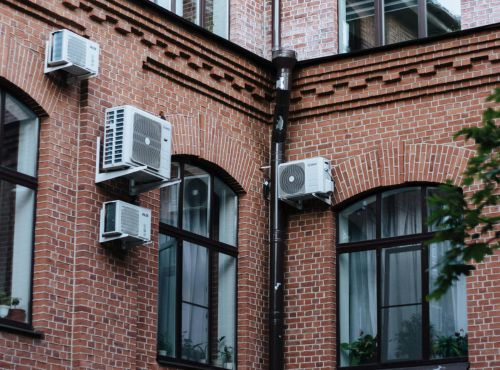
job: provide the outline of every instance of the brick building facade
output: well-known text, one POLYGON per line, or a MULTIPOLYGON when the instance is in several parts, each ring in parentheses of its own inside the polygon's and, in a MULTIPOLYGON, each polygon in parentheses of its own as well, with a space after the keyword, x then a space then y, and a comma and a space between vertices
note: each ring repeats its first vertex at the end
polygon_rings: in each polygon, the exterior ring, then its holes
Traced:
MULTIPOLYGON (((261 186, 268 177, 269 147, 275 90, 275 71, 270 60, 271 2, 230 1, 228 42, 148 2, 121 0, 4 0, 0 6, 0 85, 2 93, 2 123, 6 127, 5 109, 12 113, 10 95, 38 120, 37 171, 28 173, 20 168, 0 169, 0 181, 36 191, 33 241, 23 243, 33 248, 31 290, 19 307, 26 307, 25 326, 16 326, 7 318, 0 319, 0 369, 131 369, 210 368, 206 363, 179 362, 175 366, 157 356, 160 234, 170 227, 161 225, 160 189, 129 196, 128 182, 122 179, 95 184, 97 139, 104 136, 105 109, 129 104, 158 116, 162 111, 173 127, 172 160, 202 168, 238 195, 236 334, 233 349, 238 369, 266 369, 268 365, 269 211, 261 186), (67 29, 100 44, 99 76, 70 84, 58 73, 44 74, 45 43, 52 30, 67 29), (104 202, 119 199, 152 210, 152 243, 122 251, 117 245, 99 243, 100 212, 104 202)), ((289 207, 285 264, 285 369, 339 368, 338 211, 368 195, 405 185, 435 185, 451 178, 459 186, 462 172, 474 149, 450 137, 461 127, 479 124, 487 95, 500 83, 500 22, 496 1, 462 1, 462 32, 338 55, 337 1, 289 1, 282 3, 283 47, 297 50, 300 62, 294 69, 287 146, 287 161, 320 156, 330 160, 335 188, 331 207, 320 201, 305 202, 303 211, 289 207)), ((500 368, 499 310, 499 254, 487 258, 466 281, 468 357, 472 369, 494 370, 500 368)), ((0 264, 11 261, 1 253, 11 253, 15 231, 29 233, 30 218, 4 220, 4 213, 20 205, 13 203, 2 184, 2 232, 0 247, 0 264)), ((210 235, 205 241, 219 253, 224 253, 210 235)), ((409 367, 428 363, 408 361, 400 366, 409 367)), ((2 152, 11 144, 1 140, 2 152)), ((464 190, 467 194, 477 189, 476 185, 464 190)), ((1 165, 7 167, 4 153, 1 165)))

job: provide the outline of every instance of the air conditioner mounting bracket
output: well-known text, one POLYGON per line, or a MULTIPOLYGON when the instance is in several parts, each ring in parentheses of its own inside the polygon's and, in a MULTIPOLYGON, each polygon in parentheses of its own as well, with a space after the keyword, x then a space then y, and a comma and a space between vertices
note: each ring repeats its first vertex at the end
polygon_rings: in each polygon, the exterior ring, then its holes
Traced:
MULTIPOLYGON (((147 169, 147 166, 141 166, 129 168, 121 170, 106 172, 100 172, 100 154, 101 140, 99 136, 97 139, 96 155, 96 159, 95 182, 98 183, 125 176, 147 169)), ((173 180, 164 180, 145 183, 136 184, 134 180, 130 178, 130 186, 129 191, 130 195, 136 195, 146 191, 154 190, 179 183, 182 181, 177 179, 173 180)))
POLYGON ((288 199, 282 198, 279 199, 284 202, 290 205, 299 210, 303 210, 303 201, 301 200, 296 201, 288 199))

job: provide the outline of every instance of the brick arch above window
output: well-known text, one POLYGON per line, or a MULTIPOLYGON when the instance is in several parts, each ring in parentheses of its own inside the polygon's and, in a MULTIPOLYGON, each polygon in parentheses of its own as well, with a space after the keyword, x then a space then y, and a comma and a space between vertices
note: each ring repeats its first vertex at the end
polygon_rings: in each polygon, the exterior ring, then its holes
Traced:
POLYGON ((191 155, 212 163, 220 167, 223 171, 227 173, 229 178, 225 178, 224 181, 233 186, 236 191, 248 193, 250 189, 252 182, 259 177, 259 166, 250 155, 235 138, 229 135, 220 125, 220 121, 210 116, 201 113, 198 117, 194 117, 177 115, 165 117, 173 124, 173 144, 172 153, 175 155, 191 155))
POLYGON ((402 141, 391 141, 372 148, 365 153, 348 159, 334 166, 332 170, 335 183, 334 198, 334 203, 338 204, 358 194, 376 187, 397 185, 407 182, 432 182, 443 183, 448 179, 452 179, 455 185, 460 185, 462 178, 462 174, 470 157, 474 154, 474 150, 447 145, 422 143, 410 144, 402 141))
POLYGON ((13 31, 11 27, 4 25, 0 30, 0 82, 13 93, 17 95, 38 117, 46 117, 51 115, 56 105, 62 85, 58 77, 55 79, 50 77, 44 76, 44 68, 43 55, 36 54, 31 50, 18 43, 12 33, 13 31))

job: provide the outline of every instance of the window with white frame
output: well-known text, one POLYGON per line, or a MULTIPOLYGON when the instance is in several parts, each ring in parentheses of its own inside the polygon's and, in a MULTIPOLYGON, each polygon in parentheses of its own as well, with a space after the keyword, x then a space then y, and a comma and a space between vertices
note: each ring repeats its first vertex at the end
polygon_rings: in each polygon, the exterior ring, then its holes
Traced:
POLYGON ((37 184, 37 170, 39 126, 39 119, 23 104, 3 89, 0 89, 0 238, 0 324, 28 329, 31 329, 32 266, 33 256, 33 239, 35 216, 35 203, 37 184))
POLYGON ((420 365, 466 361, 468 349, 466 291, 465 278, 460 278, 440 301, 427 302, 425 297, 431 291, 438 274, 437 263, 450 246, 446 243, 427 245, 423 243, 434 235, 436 228, 425 226, 425 219, 430 211, 426 206, 425 197, 439 190, 431 186, 413 186, 388 190, 367 197, 343 209, 338 215, 338 241, 337 246, 338 276, 339 354, 338 362, 341 367, 364 365, 368 368, 379 369, 385 366, 413 366, 417 360, 420 365))
POLYGON ((160 195, 159 280, 158 303, 158 325, 157 348, 159 361, 170 363, 200 367, 215 367, 233 369, 236 363, 236 287, 238 199, 236 194, 217 177, 196 165, 180 161, 172 163, 172 178, 181 179, 180 183, 162 189, 160 195))
POLYGON ((229 0, 154 0, 155 3, 172 12, 208 30, 219 36, 228 39, 229 35, 229 0))

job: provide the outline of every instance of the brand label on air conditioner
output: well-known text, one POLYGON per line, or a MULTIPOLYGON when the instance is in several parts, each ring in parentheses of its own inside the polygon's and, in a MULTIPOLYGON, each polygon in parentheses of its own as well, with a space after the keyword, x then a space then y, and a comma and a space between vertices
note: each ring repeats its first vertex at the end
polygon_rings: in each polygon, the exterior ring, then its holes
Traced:
POLYGON ((318 164, 316 163, 310 163, 309 162, 308 167, 312 166, 316 166, 318 164))

